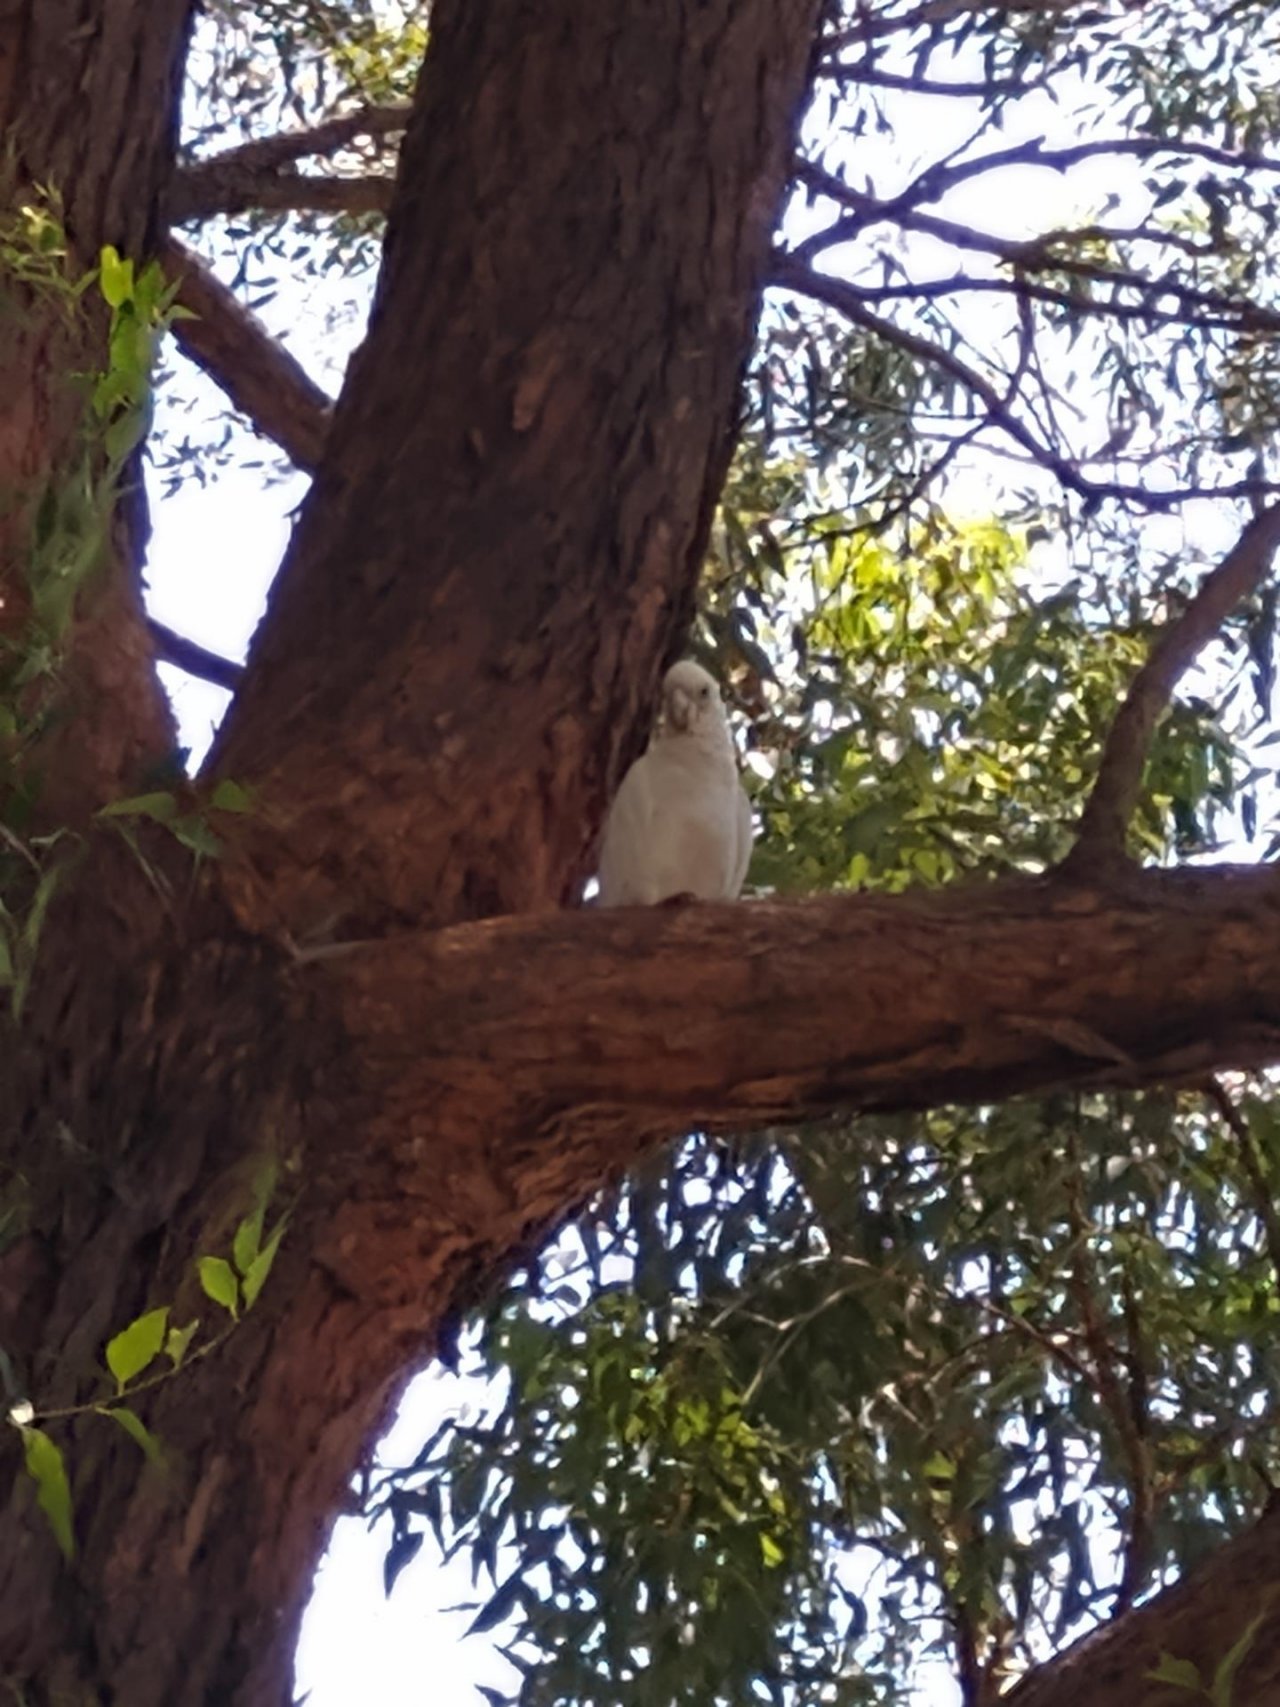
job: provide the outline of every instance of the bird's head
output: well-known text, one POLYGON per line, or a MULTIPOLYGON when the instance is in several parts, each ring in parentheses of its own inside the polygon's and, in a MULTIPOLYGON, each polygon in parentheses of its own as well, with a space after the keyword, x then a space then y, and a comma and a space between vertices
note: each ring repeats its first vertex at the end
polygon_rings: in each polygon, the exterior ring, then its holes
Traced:
POLYGON ((724 725, 723 707, 718 686, 712 677, 699 665, 689 660, 683 660, 672 666, 664 679, 662 713, 665 726, 672 733, 691 734, 706 729, 724 725))

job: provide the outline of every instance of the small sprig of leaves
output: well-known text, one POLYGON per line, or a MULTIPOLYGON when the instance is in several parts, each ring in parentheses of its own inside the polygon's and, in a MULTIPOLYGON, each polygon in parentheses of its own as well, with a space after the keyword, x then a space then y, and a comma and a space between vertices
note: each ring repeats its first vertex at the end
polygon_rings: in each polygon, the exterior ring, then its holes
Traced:
POLYGON ((199 798, 189 786, 152 791, 113 802, 100 810, 98 816, 121 834, 155 881, 155 874, 143 855, 133 831, 133 824, 140 820, 148 820, 161 826, 198 858, 218 858, 223 851, 222 844, 211 826, 209 813, 218 812, 240 815, 254 811, 254 800, 249 790, 229 778, 216 783, 206 798, 199 798))
POLYGON ((145 1311, 114 1335, 105 1345, 104 1360, 115 1390, 112 1396, 81 1404, 41 1410, 24 1398, 9 1405, 8 1420, 22 1435, 25 1472, 35 1484, 37 1500, 64 1556, 70 1561, 75 1551, 73 1499, 64 1453, 43 1425, 90 1414, 106 1417, 122 1429, 153 1465, 164 1467, 164 1447, 126 1400, 173 1380, 182 1369, 208 1357, 223 1346, 262 1293, 287 1226, 290 1212, 283 1212, 268 1232, 265 1217, 275 1190, 276 1167, 268 1163, 256 1180, 252 1206, 234 1230, 230 1258, 206 1254, 196 1258, 196 1272, 203 1293, 230 1318, 197 1345, 200 1317, 178 1326, 168 1304, 145 1311))

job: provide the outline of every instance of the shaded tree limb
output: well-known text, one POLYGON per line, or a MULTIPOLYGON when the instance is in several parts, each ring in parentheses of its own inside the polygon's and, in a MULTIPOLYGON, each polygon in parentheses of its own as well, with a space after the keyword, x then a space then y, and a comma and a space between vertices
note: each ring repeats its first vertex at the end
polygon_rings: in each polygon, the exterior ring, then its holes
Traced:
POLYGON ((1280 1508, 1269 1508, 1254 1526, 1225 1545, 1170 1588, 1097 1629, 1027 1675, 1003 1700, 1010 1707, 1114 1707, 1127 1702, 1147 1707, 1179 1707, 1197 1697, 1183 1685, 1153 1681, 1163 1655, 1192 1666, 1202 1682, 1205 1701, 1219 1667, 1238 1642, 1246 1643, 1229 1700, 1258 1706, 1280 1699, 1280 1601, 1276 1587, 1280 1564, 1280 1508))
POLYGON ((1163 629, 1135 677, 1108 734, 1095 782, 1082 814, 1075 844, 1062 867, 1073 873, 1114 865, 1125 860, 1127 832, 1140 793, 1151 737, 1170 700, 1176 682, 1230 614, 1262 582, 1280 540, 1280 502, 1261 511, 1244 528, 1237 543, 1217 567, 1210 572, 1180 615, 1163 629))
POLYGON ((1280 879, 1270 867, 1129 871, 1103 892, 1024 878, 942 892, 660 909, 581 910, 499 919, 331 948, 302 975, 333 981, 356 1058, 401 1108, 423 1108, 487 1085, 523 1131, 549 1134, 582 1123, 614 1130, 623 1149, 630 1125, 737 1130, 839 1110, 894 1110, 993 1100, 1056 1086, 1196 1082, 1218 1068, 1262 1066, 1280 1060, 1280 879))
POLYGON ((170 189, 168 212, 173 223, 259 208, 341 212, 385 211, 389 204, 392 179, 389 174, 337 177, 303 176, 287 170, 302 158, 332 156, 362 138, 379 141, 406 128, 411 110, 407 104, 367 106, 307 128, 279 133, 237 146, 186 166, 176 174, 170 189))
POLYGON ((205 219, 217 214, 234 214, 252 210, 360 214, 387 212, 395 181, 388 173, 351 176, 278 172, 274 169, 237 167, 180 176, 170 198, 175 222, 205 219))
POLYGON ((1280 172, 1280 158, 1252 150, 1235 150, 1199 140, 1140 135, 1125 137, 1097 138, 1061 147, 1049 147, 1039 138, 960 161, 940 161, 928 167, 887 205, 899 210, 938 200, 957 185, 995 169, 1032 166, 1062 172, 1083 161, 1109 155, 1121 155, 1145 159, 1158 155, 1183 156, 1238 171, 1280 172))
POLYGON ((169 279, 180 282, 178 302, 197 317, 176 319, 171 329, 180 348, 224 391, 234 406, 245 414, 256 429, 281 446, 298 468, 311 473, 319 463, 327 437, 331 410, 330 400, 301 365, 191 250, 171 235, 161 244, 159 257, 169 279))
POLYGON ((1079 1148, 1074 1134, 1068 1136, 1068 1151, 1073 1167, 1068 1217, 1071 1234, 1071 1254, 1066 1283, 1080 1317, 1085 1345, 1092 1360, 1098 1397, 1124 1465, 1130 1499, 1122 1576, 1116 1595, 1116 1610, 1129 1608, 1144 1580, 1149 1552, 1153 1502, 1151 1466, 1145 1427, 1133 1402, 1133 1387, 1126 1393, 1120 1378, 1121 1355, 1114 1343, 1110 1329, 1111 1310, 1097 1271, 1092 1236, 1096 1231, 1085 1213, 1079 1148))
POLYGON ((889 72, 867 63, 850 63, 837 60, 822 60, 817 67, 817 75, 851 86, 864 86, 934 96, 991 99, 999 97, 1020 97, 1046 86, 1050 80, 1046 75, 1031 79, 1008 78, 979 81, 949 80, 889 72))
MULTIPOLYGON (((794 177, 808 189, 850 210, 849 215, 810 236, 789 252, 793 259, 804 262, 831 248, 858 238, 868 228, 884 222, 932 237, 955 248, 985 255, 1023 275, 1044 272, 1069 275, 1095 283, 1131 289, 1153 298, 1174 296, 1190 311, 1231 316, 1242 324, 1273 330, 1280 328, 1280 314, 1264 305, 1186 284, 1166 274, 1153 276, 1061 252, 1062 246, 1089 242, 1140 243, 1177 250, 1194 260, 1217 252, 1214 245, 1155 227, 1116 227, 1097 224, 1049 231, 1029 239, 1005 239, 945 216, 928 214, 862 193, 812 161, 798 161, 794 177)), ((1080 303, 1068 297, 1065 304, 1081 311, 1110 305, 1080 303)), ((1172 317, 1185 323, 1187 314, 1172 317)))
POLYGON ((658 675, 686 631, 712 516, 733 446, 742 362, 759 308, 775 214, 785 187, 820 0, 688 0, 656 13, 527 0, 518 53, 506 13, 464 6, 455 50, 488 67, 483 102, 434 34, 401 158, 373 318, 336 408, 331 438, 253 642, 247 675, 208 764, 261 786, 272 807, 256 827, 244 919, 279 917, 298 938, 341 920, 343 932, 561 905, 585 875, 594 826, 647 721, 658 675), (712 185, 673 221, 672 208, 693 174, 712 185), (580 62, 572 94, 560 85, 570 27, 580 62), (621 179, 582 164, 626 156, 621 179), (759 49, 748 22, 757 8, 767 23, 759 49), (532 193, 572 179, 574 195, 532 193), (465 162, 486 160, 483 187, 465 162), (722 218, 728 205, 749 210, 737 223, 722 218), (650 92, 636 101, 637 65, 650 92), (707 65, 723 80, 709 96, 707 65))
POLYGON ((186 673, 233 692, 243 674, 243 665, 207 649, 151 616, 147 625, 156 646, 158 660, 183 669, 186 673))

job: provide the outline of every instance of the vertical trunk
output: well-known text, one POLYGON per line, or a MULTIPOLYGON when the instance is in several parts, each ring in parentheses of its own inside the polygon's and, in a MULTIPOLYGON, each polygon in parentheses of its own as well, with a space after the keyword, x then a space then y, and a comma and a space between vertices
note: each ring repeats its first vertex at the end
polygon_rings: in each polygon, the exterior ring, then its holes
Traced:
POLYGON ((439 0, 420 94, 406 140, 373 327, 338 406, 324 461, 279 581, 217 764, 262 783, 272 843, 254 848, 276 909, 296 932, 322 924, 354 936, 390 918, 448 920, 558 905, 581 874, 591 830, 643 723, 661 667, 685 632, 706 534, 731 446, 739 383, 786 174, 818 8, 814 0, 675 0, 615 7, 576 0, 439 0))
POLYGON ((191 0, 24 0, 0 17, 0 127, 14 145, 0 178, 0 393, 6 401, 0 436, 0 637, 8 654, 0 677, 7 728, 0 756, 0 810, 8 819, 52 825, 78 821, 173 748, 172 731, 141 617, 139 566, 147 521, 138 464, 126 472, 126 497, 112 516, 95 514, 87 492, 101 482, 102 454, 87 426, 87 380, 105 367, 106 310, 92 291, 72 300, 66 287, 96 263, 105 243, 140 261, 154 244, 172 160, 191 0), (68 241, 65 265, 40 274, 32 267, 26 207, 62 224, 68 241), (80 587, 69 627, 49 614, 68 578, 80 587), (47 658, 45 670, 19 675, 21 664, 38 654, 47 658))

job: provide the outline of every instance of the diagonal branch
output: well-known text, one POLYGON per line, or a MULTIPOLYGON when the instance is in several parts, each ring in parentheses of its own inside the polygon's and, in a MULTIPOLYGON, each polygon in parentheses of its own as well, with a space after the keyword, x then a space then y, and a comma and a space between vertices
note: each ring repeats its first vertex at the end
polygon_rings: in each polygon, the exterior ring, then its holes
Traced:
POLYGON ((1205 1088, 1205 1096, 1234 1137, 1239 1148, 1242 1166, 1252 1195, 1252 1208, 1263 1230, 1272 1267, 1274 1283, 1280 1288, 1280 1214, 1277 1210, 1275 1193, 1247 1118, 1236 1105, 1221 1079, 1211 1078, 1205 1088))
POLYGON ((1072 1646, 1024 1676, 1002 1700, 1004 1707, 1080 1707, 1084 1703, 1129 1701, 1136 1707, 1173 1707, 1180 1702, 1227 1700, 1256 1707, 1275 1699, 1277 1635, 1276 1561, 1280 1553, 1280 1514, 1268 1507, 1259 1522, 1214 1552, 1180 1581, 1075 1642, 1072 1646), (1233 1653, 1240 1667, 1226 1674, 1235 1687, 1228 1695, 1154 1681, 1164 1661, 1179 1661, 1194 1674, 1210 1683, 1233 1653))
POLYGON ((197 678, 233 692, 243 675, 243 665, 207 649, 154 618, 148 618, 148 628, 154 642, 159 661, 170 664, 197 678))
POLYGON ((197 318, 175 320, 172 330, 180 347, 224 391, 233 404, 247 416, 256 429, 281 446, 298 468, 310 472, 318 465, 326 441, 331 410, 330 400, 302 367, 194 253, 172 236, 163 242, 159 257, 169 278, 182 281, 177 301, 197 318))
POLYGON ((1262 511, 1244 529, 1234 548, 1207 577, 1180 616, 1163 630, 1133 682, 1108 735, 1095 783, 1082 815, 1076 843, 1061 869, 1075 874, 1124 861, 1128 827, 1140 793, 1151 737, 1179 678, 1233 610, 1260 585, 1280 540, 1280 506, 1279 502, 1262 511))
POLYGON ((186 176, 228 168, 255 170, 274 169, 302 158, 332 155, 361 137, 379 138, 406 130, 412 108, 406 103, 364 106, 356 111, 327 120, 313 126, 257 139, 211 156, 186 169, 186 176))
POLYGON ((314 126, 255 140, 187 166, 177 174, 170 192, 169 219, 176 223, 255 208, 357 213, 387 211, 393 180, 388 173, 338 177, 303 176, 289 169, 301 158, 330 157, 361 138, 380 140, 406 128, 410 111, 407 105, 368 106, 314 126))

